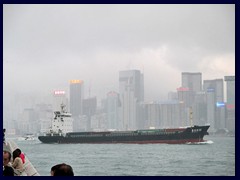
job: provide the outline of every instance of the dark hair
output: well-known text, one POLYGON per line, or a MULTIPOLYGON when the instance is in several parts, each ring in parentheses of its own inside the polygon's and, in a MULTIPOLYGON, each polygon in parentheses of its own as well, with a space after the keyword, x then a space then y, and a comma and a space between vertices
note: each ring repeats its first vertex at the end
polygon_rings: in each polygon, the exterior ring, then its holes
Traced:
POLYGON ((17 149, 13 151, 13 160, 17 157, 19 157, 21 153, 21 151, 19 152, 20 149, 17 149))
POLYGON ((54 171, 59 168, 62 164, 56 164, 58 165, 54 165, 51 169, 52 172, 56 172, 54 171))
POLYGON ((21 151, 18 147, 15 151, 19 152, 19 156, 21 153, 21 151))
POLYGON ((71 166, 64 163, 60 164, 59 164, 52 167, 51 170, 53 169, 53 176, 74 176, 73 170, 71 166))

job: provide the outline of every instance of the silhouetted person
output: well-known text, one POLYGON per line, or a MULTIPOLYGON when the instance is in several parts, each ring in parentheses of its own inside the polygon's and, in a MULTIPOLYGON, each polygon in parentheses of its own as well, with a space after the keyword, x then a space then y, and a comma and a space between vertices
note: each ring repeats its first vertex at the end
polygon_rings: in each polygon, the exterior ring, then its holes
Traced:
POLYGON ((74 174, 73 170, 71 166, 64 163, 56 165, 51 168, 51 174, 53 174, 53 176, 74 176, 74 174))

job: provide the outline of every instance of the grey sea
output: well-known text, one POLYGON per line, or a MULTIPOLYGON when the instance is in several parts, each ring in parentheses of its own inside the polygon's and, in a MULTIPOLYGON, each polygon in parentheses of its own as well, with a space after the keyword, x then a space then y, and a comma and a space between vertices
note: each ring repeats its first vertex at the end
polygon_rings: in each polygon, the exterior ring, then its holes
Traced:
POLYGON ((207 141, 205 144, 192 145, 184 144, 180 145, 160 144, 44 144, 37 140, 33 141, 15 141, 19 147, 27 156, 41 176, 50 176, 50 170, 53 165, 60 163, 66 163, 71 165, 76 176, 235 176, 235 137, 224 137, 204 136, 207 141))

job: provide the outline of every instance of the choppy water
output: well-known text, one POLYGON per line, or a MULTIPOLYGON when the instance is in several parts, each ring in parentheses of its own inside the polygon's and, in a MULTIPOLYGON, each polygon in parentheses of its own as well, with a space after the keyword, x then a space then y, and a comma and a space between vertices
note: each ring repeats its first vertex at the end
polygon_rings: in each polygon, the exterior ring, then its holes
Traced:
POLYGON ((43 144, 37 140, 38 141, 15 141, 22 150, 27 156, 41 176, 50 176, 50 170, 53 165, 64 162, 72 166, 76 176, 235 176, 235 137, 217 137, 205 136, 209 143, 198 145, 180 145, 158 144, 74 144, 43 144))

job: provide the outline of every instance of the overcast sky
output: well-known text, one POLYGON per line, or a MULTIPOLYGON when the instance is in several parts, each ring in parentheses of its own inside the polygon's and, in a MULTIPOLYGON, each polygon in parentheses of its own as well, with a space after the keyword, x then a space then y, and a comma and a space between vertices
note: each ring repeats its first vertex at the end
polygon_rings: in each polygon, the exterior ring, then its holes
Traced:
POLYGON ((95 95, 102 99, 108 91, 114 90, 118 92, 118 78, 120 70, 139 69, 144 73, 145 89, 145 100, 159 100, 167 96, 168 91, 176 91, 176 88, 181 86, 181 72, 202 72, 202 79, 211 79, 222 78, 227 75, 235 75, 235 5, 167 5, 163 4, 153 5, 55 5, 15 5, 3 4, 3 66, 4 102, 10 96, 20 92, 44 94, 51 94, 53 90, 62 89, 68 91, 70 79, 80 79, 84 81, 85 87, 85 93, 86 97, 91 86, 91 96, 95 95))

